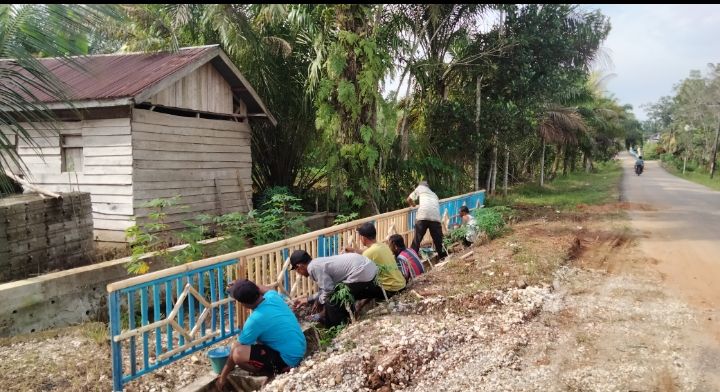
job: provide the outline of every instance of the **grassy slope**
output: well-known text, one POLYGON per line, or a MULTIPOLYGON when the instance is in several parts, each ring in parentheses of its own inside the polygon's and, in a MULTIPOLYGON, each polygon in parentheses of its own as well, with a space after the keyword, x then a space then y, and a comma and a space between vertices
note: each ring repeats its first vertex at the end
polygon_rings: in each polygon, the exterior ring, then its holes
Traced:
POLYGON ((709 173, 702 171, 688 171, 684 174, 682 174, 682 170, 677 169, 672 165, 664 164, 663 162, 662 167, 672 174, 683 179, 691 181, 708 187, 715 190, 720 190, 720 171, 717 170, 713 179, 709 179, 709 173))
POLYGON ((544 206, 553 206, 560 209, 572 210, 576 208, 578 204, 600 204, 617 201, 619 184, 622 170, 618 162, 610 160, 610 162, 598 164, 594 173, 577 172, 563 176, 559 176, 551 182, 546 182, 544 187, 540 187, 537 183, 525 184, 512 188, 507 197, 499 196, 490 201, 490 205, 507 205, 518 204, 544 206))

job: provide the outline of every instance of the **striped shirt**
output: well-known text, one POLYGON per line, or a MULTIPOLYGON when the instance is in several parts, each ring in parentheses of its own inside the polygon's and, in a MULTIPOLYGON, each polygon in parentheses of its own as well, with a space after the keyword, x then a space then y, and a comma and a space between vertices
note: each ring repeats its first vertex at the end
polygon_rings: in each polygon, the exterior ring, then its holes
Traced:
POLYGON ((402 251, 396 256, 396 260, 398 267, 407 281, 420 275, 425 272, 422 262, 416 252, 411 248, 407 248, 402 251))

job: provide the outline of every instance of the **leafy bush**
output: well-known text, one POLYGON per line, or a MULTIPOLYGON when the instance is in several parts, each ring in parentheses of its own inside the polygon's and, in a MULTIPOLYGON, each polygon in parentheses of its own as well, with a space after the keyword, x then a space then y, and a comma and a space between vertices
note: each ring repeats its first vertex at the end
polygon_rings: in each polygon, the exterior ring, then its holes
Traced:
MULTIPOLYGON (((494 239, 504 234, 506 227, 506 222, 513 217, 513 210, 505 206, 490 207, 475 209, 472 213, 476 220, 478 231, 480 233, 485 233, 489 239, 494 239)), ((468 232, 467 226, 463 225, 450 231, 443 239, 443 246, 447 249, 454 243, 461 241, 467 236, 468 232)))
POLYGON ((281 195, 287 195, 294 196, 291 192, 288 187, 282 186, 274 186, 265 189, 262 193, 258 200, 257 204, 261 208, 267 203, 272 200, 273 196, 280 194, 281 195))
POLYGON ((158 251, 157 257, 161 260, 181 264, 220 254, 228 253, 243 249, 249 244, 260 245, 295 236, 307 232, 298 198, 284 192, 275 192, 260 210, 254 210, 247 214, 234 212, 219 216, 203 214, 196 217, 197 223, 185 220, 186 230, 175 233, 168 231, 169 226, 165 222, 168 208, 178 206, 179 196, 168 199, 155 199, 142 206, 154 209, 148 216, 150 222, 143 225, 134 225, 126 230, 126 235, 129 240, 132 251, 131 260, 126 267, 128 272, 134 274, 145 274, 149 269, 149 265, 139 257, 149 252, 158 251), (224 238, 216 246, 212 255, 209 250, 201 241, 207 238, 210 233, 210 226, 214 226, 216 235, 224 238), (166 249, 171 245, 180 242, 189 245, 171 257, 166 249))
POLYGON ((489 239, 494 239, 504 234, 506 227, 506 219, 512 218, 513 210, 505 206, 495 206, 497 207, 481 208, 475 209, 472 213, 476 220, 479 232, 485 233, 489 239))
POLYGON ((136 224, 126 229, 125 232, 132 251, 130 261, 126 266, 127 272, 137 274, 144 274, 149 270, 149 266, 146 261, 139 259, 142 255, 154 251, 158 252, 157 257, 163 259, 167 259, 168 255, 167 249, 171 242, 171 234, 166 230, 170 227, 164 222, 167 217, 167 209, 178 204, 180 196, 176 196, 168 199, 155 199, 145 203, 140 207, 149 208, 153 211, 148 214, 148 223, 138 225, 136 224))
POLYGON ((447 251, 449 250, 452 244, 462 241, 467 236, 468 232, 468 228, 465 226, 461 226, 456 228, 449 231, 447 235, 443 237, 443 245, 447 251))

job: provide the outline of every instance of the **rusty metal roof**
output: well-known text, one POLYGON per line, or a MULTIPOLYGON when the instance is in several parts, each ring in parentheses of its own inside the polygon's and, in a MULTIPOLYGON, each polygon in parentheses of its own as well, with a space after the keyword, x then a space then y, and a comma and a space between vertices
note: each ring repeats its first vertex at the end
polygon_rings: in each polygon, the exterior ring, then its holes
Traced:
MULTIPOLYGON (((188 66, 200 66, 210 61, 227 80, 235 94, 246 103, 249 114, 263 114, 275 122, 273 118, 253 89, 217 45, 183 48, 176 52, 142 53, 95 55, 74 57, 72 61, 50 58, 37 59, 55 75, 57 79, 67 87, 67 96, 75 103, 93 101, 109 101, 125 98, 129 99, 147 95, 142 93, 152 88, 165 79, 175 76, 188 66)), ((38 99, 47 104, 56 103, 58 99, 38 91, 32 91, 38 99)))
MULTIPOLYGON (((140 53, 84 56, 74 58, 74 63, 54 58, 38 59, 42 64, 55 75, 57 79, 68 87, 68 95, 74 101, 115 99, 119 98, 134 97, 146 89, 177 72, 209 52, 215 50, 217 46, 182 49, 175 53, 140 53)), ((53 97, 37 92, 37 97, 43 102, 49 103, 57 101, 53 97)))

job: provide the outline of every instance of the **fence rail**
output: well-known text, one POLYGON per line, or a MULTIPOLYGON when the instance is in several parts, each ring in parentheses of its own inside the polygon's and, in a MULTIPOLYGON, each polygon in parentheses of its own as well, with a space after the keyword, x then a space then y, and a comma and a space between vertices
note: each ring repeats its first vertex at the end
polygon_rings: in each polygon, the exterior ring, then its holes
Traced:
MULTIPOLYGON (((361 223, 374 222, 379 239, 384 239, 393 234, 401 234, 408 244, 413 240, 416 208, 406 208, 335 226, 279 241, 170 268, 112 283, 107 286, 109 307, 114 391, 122 391, 123 384, 216 343, 238 334, 247 314, 243 308, 236 305, 225 291, 226 285, 240 276, 264 285, 273 284, 291 298, 308 295, 317 291, 317 287, 312 280, 289 272, 287 259, 293 250, 304 249, 315 258, 339 254, 347 246, 354 246, 360 242, 355 230, 361 223)), ((440 200, 444 228, 459 222, 459 208, 464 205, 472 209, 480 207, 484 202, 484 190, 440 200)))

